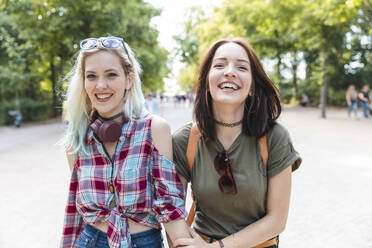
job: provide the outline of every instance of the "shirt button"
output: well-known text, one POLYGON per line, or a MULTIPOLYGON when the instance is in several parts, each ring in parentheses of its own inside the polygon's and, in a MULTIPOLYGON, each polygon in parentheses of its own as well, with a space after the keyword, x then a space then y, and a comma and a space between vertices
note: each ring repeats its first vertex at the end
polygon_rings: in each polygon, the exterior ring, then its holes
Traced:
POLYGON ((88 242, 90 240, 86 239, 85 238, 85 242, 88 242))

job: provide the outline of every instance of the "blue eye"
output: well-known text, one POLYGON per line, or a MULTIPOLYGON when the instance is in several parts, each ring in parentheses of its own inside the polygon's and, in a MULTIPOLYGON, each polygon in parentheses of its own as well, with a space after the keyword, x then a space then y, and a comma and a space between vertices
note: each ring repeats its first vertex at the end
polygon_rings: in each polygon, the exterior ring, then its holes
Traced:
POLYGON ((108 76, 110 77, 114 77, 119 76, 115 73, 109 73, 108 76))
POLYGON ((96 76, 93 74, 88 74, 86 77, 89 79, 94 79, 96 76))
POLYGON ((239 69, 244 70, 249 70, 244 66, 238 66, 239 69))
POLYGON ((217 68, 221 68, 225 65, 221 64, 216 64, 212 67, 217 68))

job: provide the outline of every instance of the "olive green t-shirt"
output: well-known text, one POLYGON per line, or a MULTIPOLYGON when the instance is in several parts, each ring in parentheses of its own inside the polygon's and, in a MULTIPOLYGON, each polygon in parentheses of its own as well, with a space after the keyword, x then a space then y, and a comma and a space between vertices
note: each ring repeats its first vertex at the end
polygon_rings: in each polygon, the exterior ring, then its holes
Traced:
POLYGON ((187 163, 186 153, 188 140, 192 123, 190 123, 177 130, 173 135, 173 154, 176 167, 178 173, 191 183, 194 196, 196 200, 196 213, 193 226, 196 230, 207 236, 220 239, 239 231, 254 222, 265 216, 266 210, 267 179, 278 174, 289 166, 292 166, 292 171, 296 170, 301 164, 301 159, 298 154, 294 149, 288 132, 282 125, 277 124, 271 129, 267 135, 268 151, 268 159, 267 170, 264 164, 261 156, 258 143, 257 138, 248 136, 243 133, 239 135, 228 150, 228 155, 231 162, 231 166, 238 193, 235 195, 225 194, 220 191, 218 184, 219 174, 214 167, 214 160, 217 153, 223 150, 222 144, 218 141, 199 139, 198 146, 195 156, 195 160, 191 176, 187 163))

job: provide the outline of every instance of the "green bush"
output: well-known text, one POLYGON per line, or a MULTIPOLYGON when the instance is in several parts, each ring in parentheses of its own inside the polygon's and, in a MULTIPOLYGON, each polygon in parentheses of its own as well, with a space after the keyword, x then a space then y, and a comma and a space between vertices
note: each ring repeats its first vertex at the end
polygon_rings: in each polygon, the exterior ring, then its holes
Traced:
MULTIPOLYGON (((20 108, 22 115, 22 121, 25 122, 35 121, 47 119, 52 116, 52 112, 53 110, 51 106, 52 104, 48 101, 40 101, 28 98, 20 99, 20 108)), ((2 101, 0 104, 0 125, 12 124, 14 119, 8 112, 15 109, 15 105, 13 101, 12 102, 6 101, 2 101)))
POLYGON ((11 124, 13 121, 13 117, 8 114, 8 110, 9 111, 14 109, 14 105, 13 101, 11 104, 9 101, 3 101, 1 102, 0 103, 0 125, 9 124, 11 124))
POLYGON ((283 83, 279 85, 279 89, 281 97, 282 102, 286 104, 290 103, 291 100, 293 95, 293 90, 291 86, 292 85, 287 83, 283 83))
POLYGON ((328 105, 339 106, 346 106, 346 91, 344 90, 337 90, 337 91, 332 88, 330 88, 328 92, 328 105))
POLYGON ((39 101, 28 98, 21 99, 20 104, 20 106, 23 120, 24 122, 42 120, 47 119, 52 116, 52 112, 51 103, 47 101, 39 101))

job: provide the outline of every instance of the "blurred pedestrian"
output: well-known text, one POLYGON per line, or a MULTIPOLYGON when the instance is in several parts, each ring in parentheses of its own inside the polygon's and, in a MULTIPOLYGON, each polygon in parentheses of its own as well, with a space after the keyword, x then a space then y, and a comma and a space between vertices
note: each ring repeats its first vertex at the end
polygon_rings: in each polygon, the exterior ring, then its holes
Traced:
POLYGON ((141 248, 163 247, 160 223, 163 223, 172 241, 182 237, 189 237, 188 227, 185 222, 184 197, 184 190, 172 162, 172 144, 169 124, 157 116, 144 115, 144 98, 141 90, 140 67, 132 51, 122 38, 114 37, 104 37, 102 38, 89 38, 81 41, 79 52, 68 89, 66 106, 69 119, 65 140, 69 165, 72 172, 69 195, 66 210, 61 247, 65 248, 80 247, 120 248, 135 247, 141 248))
POLYGON ((306 107, 309 102, 309 98, 308 97, 304 92, 301 96, 300 104, 302 107, 306 107))
POLYGON ((146 96, 145 102, 145 106, 148 111, 153 114, 160 115, 160 113, 158 99, 153 97, 152 93, 148 93, 146 96))
POLYGON ((358 95, 356 89, 355 91, 355 87, 352 83, 348 88, 346 94, 346 100, 348 108, 348 117, 351 117, 351 113, 353 110, 354 114, 354 117, 357 118, 358 105, 357 101, 358 95))
POLYGON ((22 122, 22 115, 21 111, 17 110, 19 111, 16 111, 16 113, 14 117, 14 122, 15 126, 19 128, 20 126, 21 128, 22 122))
POLYGON ((14 125, 18 128, 20 128, 22 124, 22 114, 20 110, 10 110, 9 109, 8 114, 14 118, 14 125))
POLYGON ((364 118, 368 118, 368 112, 371 96, 370 98, 369 87, 368 85, 364 85, 362 88, 362 89, 358 96, 359 96, 360 104, 362 108, 364 118))
POLYGON ((282 111, 278 91, 265 72, 258 58, 251 47, 242 38, 228 38, 216 42, 209 48, 200 65, 194 110, 196 124, 189 123, 173 134, 173 150, 176 167, 186 188, 187 182, 191 182, 196 205, 196 213, 193 226, 197 233, 193 232, 193 239, 179 239, 176 244, 188 247, 259 247, 277 247, 277 237, 285 228, 289 208, 291 187, 291 173, 300 166, 301 159, 292 144, 288 131, 276 121, 282 111), (189 145, 193 147, 195 143, 195 156, 189 156, 189 145))

